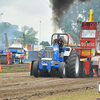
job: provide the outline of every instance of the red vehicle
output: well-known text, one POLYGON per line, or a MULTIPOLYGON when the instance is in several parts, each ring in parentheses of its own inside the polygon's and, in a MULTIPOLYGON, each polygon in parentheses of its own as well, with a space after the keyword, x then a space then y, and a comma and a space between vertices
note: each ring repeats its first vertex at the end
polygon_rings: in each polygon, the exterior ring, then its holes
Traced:
POLYGON ((94 76, 98 76, 100 74, 99 69, 100 69, 99 66, 100 60, 99 62, 100 54, 100 41, 98 40, 99 34, 97 24, 98 26, 98 23, 93 21, 94 15, 92 13, 92 8, 90 11, 89 18, 89 22, 83 21, 85 22, 81 22, 81 29, 79 34, 80 36, 80 48, 73 48, 78 51, 80 56, 80 70, 81 76, 85 77, 86 76, 90 76, 90 77, 94 76))

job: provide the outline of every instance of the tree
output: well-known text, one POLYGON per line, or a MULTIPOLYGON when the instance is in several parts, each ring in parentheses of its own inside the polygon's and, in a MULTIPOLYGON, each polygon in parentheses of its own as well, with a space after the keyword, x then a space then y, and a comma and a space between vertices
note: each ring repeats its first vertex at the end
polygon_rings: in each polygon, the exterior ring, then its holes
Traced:
POLYGON ((2 22, 0 26, 1 26, 1 30, 2 29, 0 33, 0 37, 2 38, 2 41, 0 42, 5 43, 5 38, 4 33, 7 33, 8 41, 11 45, 13 42, 13 38, 16 37, 20 37, 21 36, 21 32, 17 29, 19 29, 17 25, 13 25, 7 22, 2 22), (1 32, 2 32, 2 33, 1 34, 1 32))
POLYGON ((43 41, 39 44, 45 46, 50 46, 49 42, 47 41, 43 41))
MULTIPOLYGON (((64 18, 61 26, 61 30, 65 33, 66 33, 70 34, 73 39, 76 43, 79 43, 79 33, 81 24, 77 24, 77 21, 78 19, 84 21, 88 21, 89 17, 89 13, 90 9, 93 9, 94 10, 93 14, 94 12, 94 21, 96 21, 100 20, 100 9, 99 11, 100 5, 100 0, 96 0, 95 2, 95 0, 91 0, 83 3, 82 2, 78 2, 78 0, 75 0, 74 4, 71 6, 68 12, 64 18)), ((100 27, 98 27, 99 33, 100 31, 100 27)), ((99 35, 100 37, 100 34, 99 35)))
POLYGON ((22 29, 22 33, 26 34, 25 35, 25 39, 27 44, 38 44, 38 39, 35 37, 37 33, 38 32, 34 30, 33 27, 24 26, 20 29, 22 29))
POLYGON ((6 22, 2 22, 0 25, 0 41, 3 43, 5 43, 5 38, 4 33, 7 33, 8 40, 9 44, 12 44, 13 42, 14 37, 18 37, 22 38, 23 36, 23 32, 25 35, 27 45, 28 44, 38 44, 38 39, 35 37, 37 33, 38 32, 34 30, 33 27, 23 26, 21 31, 17 30, 19 29, 18 25, 13 25, 10 23, 6 22))

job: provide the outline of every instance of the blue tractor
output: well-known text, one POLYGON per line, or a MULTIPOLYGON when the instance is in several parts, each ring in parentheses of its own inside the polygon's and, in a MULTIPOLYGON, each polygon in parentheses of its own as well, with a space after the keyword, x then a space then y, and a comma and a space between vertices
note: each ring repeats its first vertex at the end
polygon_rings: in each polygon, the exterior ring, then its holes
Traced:
POLYGON ((62 34, 64 33, 59 34, 60 35, 67 35, 68 39, 68 41, 67 46, 63 46, 61 54, 59 52, 59 45, 54 43, 53 37, 54 35, 58 35, 58 34, 58 33, 54 33, 51 38, 51 46, 47 46, 43 49, 40 50, 38 54, 38 60, 34 62, 31 63, 31 68, 30 75, 34 75, 35 77, 48 76, 46 77, 51 76, 55 73, 59 75, 58 76, 61 78, 68 77, 78 77, 79 75, 79 55, 78 51, 74 50, 73 51, 71 47, 69 47, 69 36, 66 34, 62 34), (70 76, 71 71, 72 73, 70 76), (71 62, 71 64, 68 63, 71 62), (72 63, 71 61, 72 59, 72 63))

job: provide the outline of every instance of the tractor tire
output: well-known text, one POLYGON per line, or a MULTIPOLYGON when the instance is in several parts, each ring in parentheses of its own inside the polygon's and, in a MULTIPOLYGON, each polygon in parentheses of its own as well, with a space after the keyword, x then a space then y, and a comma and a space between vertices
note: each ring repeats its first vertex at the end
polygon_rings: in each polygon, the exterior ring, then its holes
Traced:
POLYGON ((25 63, 24 62, 24 58, 21 58, 21 64, 25 63))
POLYGON ((39 52, 38 57, 38 61, 41 62, 41 58, 44 58, 44 49, 41 49, 39 52))
MULTIPOLYGON (((46 71, 40 70, 38 74, 39 77, 49 77, 50 76, 48 72, 49 71, 46 71)), ((32 61, 31 65, 30 76, 34 75, 33 70, 34 65, 34 61, 32 61)))
POLYGON ((33 68, 32 69, 35 77, 38 77, 39 75, 39 65, 38 61, 35 61, 33 64, 33 68))
POLYGON ((83 73, 83 68, 84 62, 82 61, 80 61, 80 67, 79 71, 80 69, 79 73, 79 77, 83 78, 84 74, 83 73))
POLYGON ((59 76, 60 78, 64 78, 66 76, 65 63, 63 62, 61 62, 58 69, 59 76))
POLYGON ((15 64, 15 58, 13 58, 13 62, 11 63, 15 64))
MULTIPOLYGON (((90 62, 90 72, 89 77, 93 77, 94 73, 93 72, 93 65, 94 67, 93 62, 90 62)), ((96 70, 98 70, 98 66, 99 65, 95 66, 96 70)))
MULTIPOLYGON (((41 58, 44 58, 44 49, 41 49, 38 54, 38 62, 41 62, 41 58)), ((46 75, 45 71, 41 70, 43 71, 40 71, 39 76, 42 77, 46 76, 46 75)))
POLYGON ((68 58, 65 62, 66 62, 66 77, 75 78, 79 77, 80 71, 80 59, 79 52, 75 50, 72 50, 68 58))
POLYGON ((33 73, 33 66, 34 62, 32 61, 31 65, 30 76, 31 76, 35 75, 33 73))
POLYGON ((13 55, 12 57, 12 64, 16 63, 15 62, 15 59, 13 55))
POLYGON ((21 57, 19 60, 19 64, 21 64, 21 57))
POLYGON ((10 57, 10 64, 12 64, 12 59, 10 57))

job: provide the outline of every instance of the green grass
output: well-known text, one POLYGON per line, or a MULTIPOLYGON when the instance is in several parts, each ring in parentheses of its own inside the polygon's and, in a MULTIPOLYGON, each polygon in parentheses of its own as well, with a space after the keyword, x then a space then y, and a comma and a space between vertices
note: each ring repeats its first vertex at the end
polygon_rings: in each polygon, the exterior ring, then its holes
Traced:
POLYGON ((65 95, 60 97, 50 98, 44 100, 97 100, 97 98, 100 98, 100 93, 98 93, 98 90, 94 92, 89 92, 91 91, 87 92, 89 91, 82 92, 82 91, 79 93, 74 94, 76 93, 73 94, 69 94, 68 96, 67 92, 65 97, 65 95))
POLYGON ((2 71, 0 73, 6 73, 10 72, 23 71, 29 71, 29 68, 8 68, 6 69, 2 69, 2 71))
POLYGON ((67 100, 67 97, 57 97, 55 98, 51 98, 45 100, 67 100))

